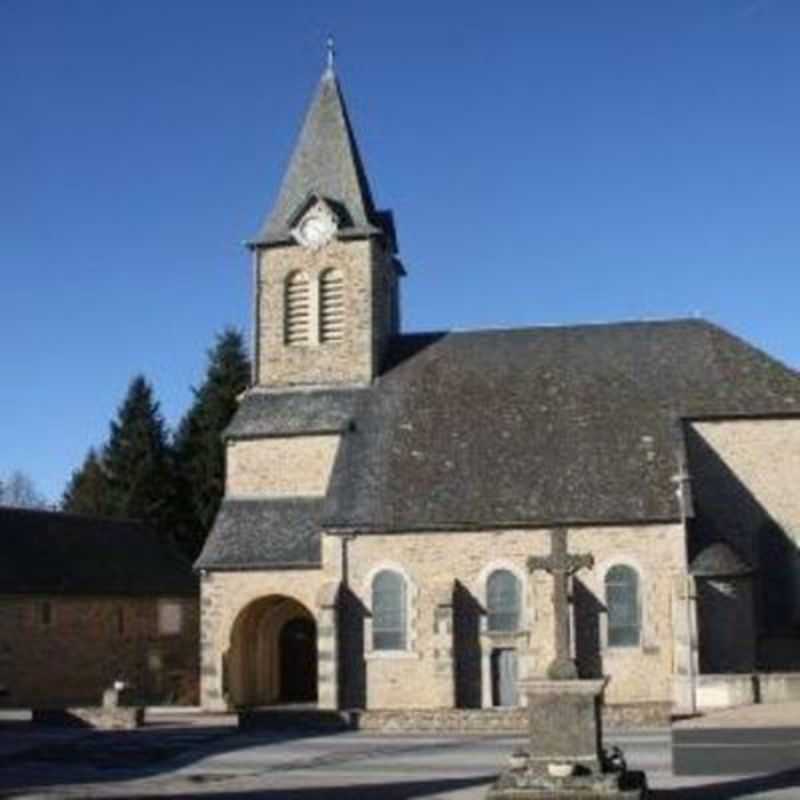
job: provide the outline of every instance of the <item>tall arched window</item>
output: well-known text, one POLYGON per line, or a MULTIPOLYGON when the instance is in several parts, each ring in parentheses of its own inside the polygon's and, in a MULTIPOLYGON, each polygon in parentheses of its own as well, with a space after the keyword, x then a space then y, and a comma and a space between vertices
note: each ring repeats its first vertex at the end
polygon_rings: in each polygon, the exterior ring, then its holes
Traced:
POLYGON ((293 272, 287 277, 285 287, 285 316, 284 339, 286 344, 292 346, 305 345, 309 343, 311 330, 310 283, 307 275, 302 272, 293 272))
POLYGON ((381 570, 375 577, 372 584, 372 624, 373 650, 406 650, 406 583, 402 574, 389 570, 381 570))
POLYGON ((520 590, 519 581, 513 573, 503 568, 492 572, 487 581, 487 606, 488 626, 489 632, 514 632, 518 630, 520 621, 520 590))
POLYGON ((320 343, 340 341, 344 338, 345 317, 344 279, 341 270, 332 268, 326 270, 320 275, 319 292, 319 325, 320 343))
POLYGON ((625 647, 638 646, 640 641, 641 618, 639 592, 639 579, 637 573, 632 567, 625 565, 615 565, 608 570, 605 577, 605 595, 607 611, 607 642, 609 646, 625 647))

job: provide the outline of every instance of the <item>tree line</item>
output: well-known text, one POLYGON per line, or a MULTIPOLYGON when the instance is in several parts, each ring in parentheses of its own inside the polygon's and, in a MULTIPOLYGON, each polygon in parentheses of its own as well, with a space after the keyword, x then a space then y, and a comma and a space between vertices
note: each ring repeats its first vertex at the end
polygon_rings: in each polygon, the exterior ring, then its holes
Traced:
POLYGON ((142 374, 134 377, 110 427, 108 438, 102 445, 89 450, 81 466, 74 471, 63 494, 61 506, 64 511, 99 516, 140 520, 173 539, 188 558, 194 560, 200 551, 217 512, 224 490, 224 453, 222 434, 236 409, 238 396, 250 385, 250 364, 241 333, 231 328, 218 335, 213 347, 208 350, 206 370, 202 384, 193 390, 193 402, 172 433, 167 428, 152 386, 142 374))
POLYGON ((34 509, 39 508, 46 508, 48 504, 47 498, 39 492, 30 476, 21 470, 17 469, 11 472, 5 477, 0 476, 0 505, 13 507, 34 509))

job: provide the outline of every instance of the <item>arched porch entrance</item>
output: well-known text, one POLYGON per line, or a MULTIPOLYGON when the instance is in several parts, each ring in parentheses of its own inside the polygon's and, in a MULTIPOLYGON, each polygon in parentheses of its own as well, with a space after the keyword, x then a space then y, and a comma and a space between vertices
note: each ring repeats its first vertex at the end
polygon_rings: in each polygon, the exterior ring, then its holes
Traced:
POLYGON ((252 602, 242 610, 233 626, 227 664, 229 694, 231 703, 236 706, 260 706, 279 703, 308 703, 317 701, 317 632, 314 617, 304 605, 289 597, 273 595, 252 602))

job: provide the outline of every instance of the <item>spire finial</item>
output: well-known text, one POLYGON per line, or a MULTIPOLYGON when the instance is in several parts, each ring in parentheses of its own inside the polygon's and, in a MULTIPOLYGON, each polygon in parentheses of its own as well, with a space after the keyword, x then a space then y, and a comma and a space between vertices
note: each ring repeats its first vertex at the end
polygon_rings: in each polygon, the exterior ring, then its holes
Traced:
POLYGON ((332 74, 334 70, 335 54, 335 44, 333 36, 329 35, 326 42, 327 56, 327 72, 332 74))

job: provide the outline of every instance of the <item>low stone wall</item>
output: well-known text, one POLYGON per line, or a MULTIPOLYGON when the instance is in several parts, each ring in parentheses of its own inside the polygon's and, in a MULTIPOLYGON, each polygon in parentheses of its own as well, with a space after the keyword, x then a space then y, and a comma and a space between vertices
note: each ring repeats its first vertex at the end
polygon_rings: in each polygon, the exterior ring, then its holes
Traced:
POLYGON ((695 693, 697 709, 701 711, 721 709, 756 703, 756 676, 749 674, 710 674, 696 676, 695 693))
POLYGON ((128 707, 106 708, 97 706, 95 707, 77 707, 61 709, 33 709, 32 714, 32 721, 39 724, 65 726, 88 727, 100 730, 130 730, 143 726, 145 717, 145 709, 141 707, 128 707))
POLYGON ((697 707, 700 711, 728 708, 759 703, 767 704, 796 701, 800 701, 800 673, 764 673, 752 674, 739 674, 701 675, 697 677, 696 688, 697 707))
MULTIPOLYGON (((381 732, 416 732, 437 731, 467 733, 508 733, 517 734, 527 732, 528 714, 525 708, 508 709, 427 709, 405 710, 369 710, 355 713, 355 726, 362 730, 381 732)), ((618 704, 605 706, 603 710, 603 724, 607 728, 660 727, 669 725, 671 710, 670 703, 640 703, 636 704, 618 704)))
POLYGON ((758 675, 758 691, 760 702, 765 703, 775 703, 800 701, 800 673, 764 673, 758 675))

